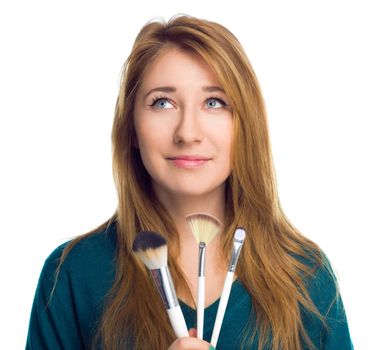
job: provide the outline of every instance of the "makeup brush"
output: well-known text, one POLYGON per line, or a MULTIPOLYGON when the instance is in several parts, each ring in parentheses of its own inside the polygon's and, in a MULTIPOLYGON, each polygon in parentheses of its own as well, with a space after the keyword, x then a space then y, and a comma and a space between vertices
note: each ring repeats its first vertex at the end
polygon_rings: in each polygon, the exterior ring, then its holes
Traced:
POLYGON ((189 335, 185 320, 181 310, 170 273, 167 264, 167 243, 164 237, 155 232, 144 231, 139 233, 138 233, 133 243, 133 251, 147 267, 150 271, 158 291, 166 308, 171 324, 175 333, 178 338, 183 337, 188 337, 189 335))
POLYGON ((214 347, 216 347, 225 313, 232 285, 234 274, 239 256, 246 236, 246 232, 244 228, 238 227, 235 232, 233 241, 233 245, 231 257, 224 285, 219 304, 214 326, 212 336, 210 344, 214 347))
POLYGON ((195 214, 191 214, 186 217, 187 222, 199 246, 198 269, 198 280, 197 303, 197 336, 199 339, 203 339, 204 316, 205 298, 205 251, 206 247, 219 231, 221 226, 220 220, 210 215, 203 213, 197 213, 195 214))

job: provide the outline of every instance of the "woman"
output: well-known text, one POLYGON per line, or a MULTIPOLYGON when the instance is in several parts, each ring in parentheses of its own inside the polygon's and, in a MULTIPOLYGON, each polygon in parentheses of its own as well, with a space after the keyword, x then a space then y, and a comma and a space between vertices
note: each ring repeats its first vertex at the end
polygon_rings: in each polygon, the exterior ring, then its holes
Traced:
POLYGON ((107 349, 208 349, 215 315, 225 276, 233 232, 239 224, 248 230, 217 348, 222 349, 352 349, 345 314, 334 276, 324 255, 317 245, 301 235, 288 221, 279 205, 264 106, 257 79, 240 44, 228 30, 219 24, 186 16, 172 18, 168 23, 148 23, 139 33, 124 69, 121 87, 117 102, 112 135, 114 176, 118 194, 118 208, 112 218, 95 230, 57 248, 47 260, 40 278, 33 306, 26 349, 87 349, 92 347, 107 349), (143 230, 157 231, 167 238, 169 251, 169 265, 191 337, 176 339, 161 301, 144 265, 133 255, 131 247, 136 233, 143 230), (204 341, 195 337, 196 314, 194 308, 197 285, 197 246, 185 220, 186 214, 204 212, 215 216, 225 224, 223 230, 210 244, 207 251, 205 328, 204 341))

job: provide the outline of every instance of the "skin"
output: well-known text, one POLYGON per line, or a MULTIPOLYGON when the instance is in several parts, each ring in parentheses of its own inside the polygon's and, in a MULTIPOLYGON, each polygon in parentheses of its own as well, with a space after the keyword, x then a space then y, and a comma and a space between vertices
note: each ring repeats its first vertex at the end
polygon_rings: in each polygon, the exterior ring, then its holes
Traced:
MULTIPOLYGON (((145 68, 143 79, 135 99, 134 118, 136 137, 134 147, 139 148, 143 163, 151 177, 155 194, 173 218, 180 237, 181 250, 178 262, 186 277, 190 288, 196 301, 198 246, 186 223, 185 217, 190 213, 205 212, 214 216, 225 223, 225 182, 231 171, 230 161, 233 135, 233 124, 232 111, 228 99, 213 72, 203 59, 198 55, 175 48, 167 48, 149 65, 145 68)), ((218 234, 207 247, 206 276, 207 280, 205 305, 208 306, 220 297, 226 270, 220 254, 218 234)), ((190 337, 178 339, 171 345, 170 349, 209 349, 209 344, 202 340, 197 339, 195 330, 190 330, 190 337)), ((178 296, 189 305, 193 305, 193 300, 189 300, 189 293, 182 293, 178 296)))

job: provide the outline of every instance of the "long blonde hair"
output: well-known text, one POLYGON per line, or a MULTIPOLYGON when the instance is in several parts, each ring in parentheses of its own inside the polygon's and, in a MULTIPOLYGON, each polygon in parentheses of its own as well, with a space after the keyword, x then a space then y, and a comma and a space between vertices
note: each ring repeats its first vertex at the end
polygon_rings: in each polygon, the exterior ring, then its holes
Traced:
MULTIPOLYGON (((161 232, 169 241, 169 265, 177 290, 188 289, 186 281, 176 262, 179 244, 177 231, 169 215, 153 194, 150 178, 142 163, 138 149, 132 147, 134 137, 133 112, 136 93, 140 85, 144 69, 164 49, 174 46, 197 53, 207 62, 216 75, 230 101, 233 110, 234 130, 234 142, 231 174, 227 181, 226 194, 226 205, 228 224, 224 231, 222 240, 223 252, 228 252, 235 227, 239 225, 246 227, 248 235, 238 267, 238 277, 251 295, 255 311, 260 350, 268 344, 274 350, 300 349, 302 340, 312 347, 301 320, 300 305, 321 318, 310 298, 305 285, 305 278, 314 273, 312 268, 321 264, 321 252, 317 245, 304 237, 289 223, 280 206, 277 191, 265 108, 258 81, 249 61, 240 44, 233 34, 220 24, 187 16, 177 16, 166 22, 152 22, 145 25, 137 36, 132 51, 123 68, 120 92, 117 100, 112 134, 113 152, 113 168, 118 197, 118 209, 109 221, 87 235, 106 227, 111 220, 116 221, 118 246, 115 282, 110 292, 106 308, 102 317, 99 334, 104 349, 113 350, 124 348, 132 339, 137 349, 166 349, 173 341, 175 337, 162 304, 145 268, 132 254, 132 243, 138 230, 150 230, 161 232)), ((64 252, 63 259, 68 252, 85 235, 72 242, 64 252)), ((257 329, 251 329, 250 338, 255 335, 257 329)))

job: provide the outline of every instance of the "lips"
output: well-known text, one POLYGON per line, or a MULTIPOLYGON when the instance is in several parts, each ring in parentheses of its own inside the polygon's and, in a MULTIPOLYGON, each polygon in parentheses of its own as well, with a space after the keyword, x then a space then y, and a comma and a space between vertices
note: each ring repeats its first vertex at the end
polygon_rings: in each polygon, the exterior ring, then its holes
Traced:
POLYGON ((198 155, 180 155, 178 156, 170 157, 166 158, 171 161, 175 166, 182 168, 195 168, 200 167, 204 165, 209 161, 212 159, 210 158, 198 155))

